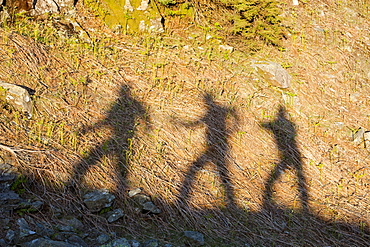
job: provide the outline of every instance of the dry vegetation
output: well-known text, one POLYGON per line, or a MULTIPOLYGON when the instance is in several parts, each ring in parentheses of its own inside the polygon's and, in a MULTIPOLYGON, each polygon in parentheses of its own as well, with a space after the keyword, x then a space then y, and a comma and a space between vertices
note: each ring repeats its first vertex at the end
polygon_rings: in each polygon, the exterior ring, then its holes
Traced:
MULTIPOLYGON (((0 80, 23 85, 34 90, 35 113, 31 120, 5 106, 1 108, 0 123, 0 143, 12 148, 13 153, 3 148, 0 153, 2 159, 15 165, 28 179, 30 193, 47 201, 54 207, 84 212, 79 197, 66 187, 70 183, 80 184, 80 192, 91 189, 106 188, 115 193, 126 213, 125 219, 115 225, 105 225, 128 235, 154 236, 165 241, 181 243, 181 230, 196 230, 204 233, 209 246, 241 246, 243 242, 255 246, 367 246, 369 242, 370 208, 370 183, 369 152, 363 145, 355 146, 350 137, 359 127, 370 128, 369 116, 370 70, 369 1, 301 1, 300 6, 291 6, 291 1, 284 1, 285 25, 290 27, 290 35, 284 42, 284 50, 267 46, 252 55, 238 50, 231 53, 217 50, 219 43, 213 39, 205 39, 204 31, 196 28, 184 29, 180 17, 175 15, 168 23, 172 35, 132 37, 115 34, 106 29, 78 4, 79 21, 90 36, 90 43, 78 38, 77 34, 67 35, 55 27, 51 18, 36 22, 21 17, 14 25, 4 26, 0 31, 0 80), (270 84, 250 67, 251 60, 270 60, 284 65, 292 76, 292 86, 285 91, 270 84), (157 216, 143 216, 130 207, 127 190, 142 186, 164 213, 157 216), (265 187, 273 170, 285 157, 277 142, 289 142, 281 146, 293 148, 292 155, 295 159, 276 181, 271 181, 271 199, 265 187), (266 128, 267 123, 276 121, 278 128, 288 128, 283 134, 288 136, 296 130, 296 136, 290 137, 275 136, 266 128), (297 177, 297 169, 307 188, 307 208, 302 206, 302 184, 297 177), (277 120, 279 109, 285 109, 285 121, 277 120), (197 164, 202 167, 195 174, 189 167, 197 164), (224 143, 214 143, 222 138, 224 143)), ((93 224, 100 225, 101 218, 90 215, 87 219, 93 224)))

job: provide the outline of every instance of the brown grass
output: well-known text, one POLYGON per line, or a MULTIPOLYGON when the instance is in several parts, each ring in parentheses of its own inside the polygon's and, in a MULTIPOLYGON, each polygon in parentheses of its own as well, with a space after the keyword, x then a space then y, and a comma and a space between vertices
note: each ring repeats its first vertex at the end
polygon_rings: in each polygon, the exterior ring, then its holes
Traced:
MULTIPOLYGON (((78 208, 81 201, 64 186, 72 182, 82 185, 77 189, 82 191, 106 187, 118 197, 117 206, 123 207, 127 216, 115 225, 105 225, 130 236, 145 234, 165 241, 182 243, 181 230, 196 230, 205 233, 208 246, 241 246, 243 242, 255 246, 367 246, 369 239, 369 152, 363 145, 355 146, 351 140, 351 134, 359 127, 369 128, 369 118, 367 110, 369 106, 369 5, 369 1, 343 1, 337 3, 327 0, 319 4, 308 1, 293 8, 288 0, 284 12, 292 34, 285 42, 285 52, 267 46, 253 56, 238 50, 231 54, 216 50, 218 45, 199 36, 189 41, 187 31, 175 28, 178 19, 168 23, 175 30, 172 36, 136 38, 116 35, 107 30, 98 33, 86 28, 95 41, 91 44, 73 41, 74 37, 61 39, 47 21, 37 28, 53 35, 34 37, 32 25, 39 25, 32 21, 21 22, 23 28, 9 27, 0 30, 0 79, 7 82, 21 84, 35 90, 35 116, 29 120, 18 113, 7 108, 1 109, 0 143, 21 151, 11 152, 0 150, 1 157, 15 165, 32 183, 30 189, 34 195, 61 209, 78 208), (273 170, 282 160, 283 150, 279 150, 273 133, 262 125, 276 120, 280 105, 286 109, 286 120, 295 125, 297 150, 308 189, 308 212, 302 208, 296 171, 292 165, 272 184, 273 195, 266 201, 266 184, 273 170), (250 67, 251 60, 266 59, 285 65, 293 78, 291 87, 285 91, 272 86, 250 67), (143 215, 135 211, 126 195, 127 189, 142 186, 164 213, 157 216, 143 215), (210 112, 211 107, 227 111, 225 115, 210 112), (210 108, 203 96, 207 93, 213 97, 210 108), (201 164, 202 168, 193 173, 190 167, 201 164), (219 129, 223 122, 227 125, 225 130, 219 129), (214 140, 225 140, 224 145, 214 140), (203 162, 203 154, 209 158, 203 162)), ((90 223, 102 220, 91 215, 90 223)), ((292 147, 292 139, 284 139, 292 147)), ((93 24, 102 29, 95 20, 93 24)))

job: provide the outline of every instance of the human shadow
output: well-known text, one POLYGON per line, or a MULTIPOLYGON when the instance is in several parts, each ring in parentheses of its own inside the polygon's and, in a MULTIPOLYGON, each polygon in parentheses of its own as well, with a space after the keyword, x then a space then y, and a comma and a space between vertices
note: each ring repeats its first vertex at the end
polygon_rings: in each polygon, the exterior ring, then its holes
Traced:
POLYGON ((275 183, 287 169, 294 169, 298 182, 299 198, 301 205, 303 211, 308 211, 308 198, 306 178, 303 170, 301 154, 298 147, 295 139, 297 135, 296 131, 295 124, 288 119, 286 109, 282 106, 280 106, 276 118, 272 121, 263 123, 260 125, 273 133, 279 154, 279 163, 275 165, 274 169, 270 174, 265 183, 265 186, 263 208, 268 208, 273 203, 273 187, 275 183))
POLYGON ((99 167, 99 162, 104 157, 111 155, 116 164, 117 169, 120 169, 120 181, 115 181, 122 187, 127 187, 126 181, 129 164, 127 157, 132 151, 130 147, 133 136, 134 137, 136 128, 139 123, 138 119, 145 117, 146 113, 144 105, 131 96, 130 88, 125 85, 120 88, 118 99, 116 101, 106 113, 105 118, 92 125, 84 127, 80 132, 80 134, 86 134, 89 132, 96 132, 102 129, 110 129, 112 134, 92 147, 87 153, 74 167, 72 175, 67 184, 67 187, 72 189, 78 191, 85 175, 91 167, 99 167))
MULTIPOLYGON (((228 190, 228 199, 233 202, 225 207, 215 205, 205 208, 187 208, 188 212, 182 209, 181 216, 184 229, 196 229, 204 233, 207 237, 205 241, 207 246, 349 246, 369 246, 370 240, 370 234, 366 226, 356 223, 349 223, 332 220, 319 215, 317 210, 309 209, 308 202, 309 198, 301 155, 296 141, 297 133, 295 124, 289 119, 285 108, 280 105, 275 118, 272 122, 260 123, 262 127, 272 132, 279 152, 279 161, 269 175, 264 183, 263 200, 259 209, 253 210, 234 199, 234 189, 230 186, 224 189, 228 190), (286 169, 291 169, 295 171, 298 183, 299 197, 302 209, 298 209, 282 206, 273 200, 273 187, 286 169)), ((224 120, 228 109, 215 103, 209 95, 205 95, 204 100, 207 106, 207 112, 201 120, 207 126, 207 141, 212 141, 215 147, 207 147, 206 151, 194 162, 187 172, 179 194, 182 200, 188 200, 195 174, 207 161, 214 162, 215 157, 224 163, 216 163, 223 169, 227 169, 226 155, 220 156, 219 152, 213 150, 221 149, 223 154, 228 153, 230 148, 226 141, 229 133, 226 129, 224 120)), ((222 178, 225 183, 231 183, 230 177, 222 178)), ((185 246, 192 246, 192 243, 185 240, 185 246)), ((181 222, 177 221, 176 227, 181 222)), ((190 126, 196 124, 191 122, 190 126)), ((228 172, 223 174, 228 176, 228 172)))
POLYGON ((203 101, 206 107, 206 113, 202 118, 193 122, 180 122, 180 124, 186 127, 192 127, 204 124, 206 127, 206 149, 191 165, 185 174, 183 182, 178 194, 176 205, 186 205, 190 197, 192 190, 196 174, 208 163, 214 164, 224 189, 225 198, 225 202, 228 207, 235 207, 234 196, 234 192, 228 168, 228 158, 230 149, 228 139, 231 134, 231 129, 227 127, 227 119, 230 114, 237 121, 237 116, 232 108, 221 105, 215 102, 213 96, 209 93, 205 93, 203 96, 203 101))

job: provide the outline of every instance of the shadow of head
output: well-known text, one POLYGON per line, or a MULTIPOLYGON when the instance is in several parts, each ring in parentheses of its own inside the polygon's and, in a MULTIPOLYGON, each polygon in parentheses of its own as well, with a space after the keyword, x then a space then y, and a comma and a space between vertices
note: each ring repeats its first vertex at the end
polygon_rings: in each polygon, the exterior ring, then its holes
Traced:
POLYGON ((215 103, 214 98, 214 96, 208 92, 205 92, 203 95, 203 100, 204 104, 208 107, 212 107, 215 103))
POLYGON ((296 136, 296 129, 295 125, 291 120, 290 122, 289 117, 285 107, 280 105, 279 109, 274 120, 270 122, 264 122, 260 125, 265 129, 266 129, 270 131, 274 134, 275 138, 278 142, 285 139, 288 140, 293 140, 296 136))

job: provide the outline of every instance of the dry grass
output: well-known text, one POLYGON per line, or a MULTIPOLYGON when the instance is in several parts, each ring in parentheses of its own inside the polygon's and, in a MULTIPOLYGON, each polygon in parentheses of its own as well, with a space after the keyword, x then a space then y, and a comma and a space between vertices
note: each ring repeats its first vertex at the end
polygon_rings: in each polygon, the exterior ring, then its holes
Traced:
MULTIPOLYGON (((127 215, 123 221, 109 226, 128 235, 146 234, 170 242, 182 242, 181 230, 196 230, 204 232, 209 246, 241 246, 243 242, 255 246, 367 246, 369 239, 369 151, 362 146, 354 146, 350 135, 360 126, 369 128, 369 118, 367 110, 369 106, 369 1, 342 1, 338 4, 328 0, 319 4, 309 1, 297 7, 290 6, 288 0, 284 11, 293 34, 286 40, 284 52, 267 46, 252 57, 240 51, 230 54, 217 50, 217 44, 195 35, 189 42, 187 38, 191 30, 176 30, 177 20, 167 23, 175 30, 172 36, 136 38, 116 35, 107 30, 103 35, 86 28, 95 42, 91 44, 78 41, 73 37, 62 38, 46 21, 40 26, 41 34, 34 34, 32 25, 41 25, 30 21, 21 22, 18 28, 11 27, 0 29, 0 79, 12 83, 21 84, 35 90, 35 116, 30 120, 9 109, 1 109, 0 143, 19 150, 14 153, 1 149, 0 154, 3 159, 12 162, 35 183, 30 187, 35 195, 48 201, 55 207, 78 208, 79 198, 64 187, 71 182, 81 184, 80 191, 98 188, 109 188, 119 199, 117 204, 125 209, 127 215), (284 90, 273 87, 248 66, 253 59, 275 61, 286 66, 293 79, 291 88, 284 90), (142 216, 131 207, 125 191, 142 186, 164 212, 158 216, 142 216), (298 133, 292 138, 274 137, 273 132, 262 126, 275 121, 281 105, 286 113, 283 130, 298 133), (302 207, 302 186, 297 178, 297 169, 306 180, 308 209, 302 207), (283 142, 287 149, 297 146, 291 156, 296 158, 291 165, 277 142, 283 142), (289 167, 274 181, 272 171, 284 161, 289 167), (266 197, 269 178, 271 182, 271 195, 266 197), (213 97, 211 101, 204 98, 207 94, 213 97)), ((95 29, 104 28, 94 21, 95 29)), ((91 223, 101 220, 91 216, 91 223)))

